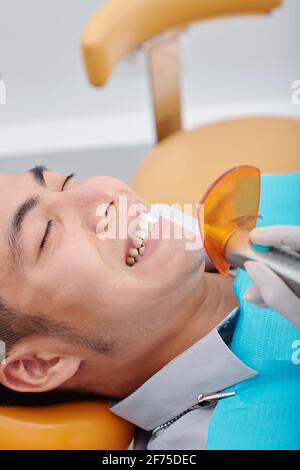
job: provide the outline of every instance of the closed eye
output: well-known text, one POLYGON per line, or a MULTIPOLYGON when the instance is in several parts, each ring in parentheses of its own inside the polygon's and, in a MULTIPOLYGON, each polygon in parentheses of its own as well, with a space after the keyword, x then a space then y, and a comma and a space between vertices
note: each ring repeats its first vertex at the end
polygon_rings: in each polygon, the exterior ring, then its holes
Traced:
MULTIPOLYGON (((47 224, 45 232, 42 240, 40 246, 40 250, 41 252, 44 248, 49 238, 49 236, 53 229, 54 225, 54 224, 53 220, 49 220, 47 224)), ((66 177, 62 185, 61 190, 62 192, 69 181, 71 179, 75 176, 75 173, 72 173, 66 177)))
POLYGON ((71 178, 72 179, 75 175, 75 173, 72 173, 66 177, 64 181, 62 186, 61 191, 63 191, 65 186, 71 178))
POLYGON ((53 220, 49 220, 47 224, 46 230, 44 236, 40 245, 40 250, 44 250, 43 249, 46 244, 52 229, 53 229, 53 220))

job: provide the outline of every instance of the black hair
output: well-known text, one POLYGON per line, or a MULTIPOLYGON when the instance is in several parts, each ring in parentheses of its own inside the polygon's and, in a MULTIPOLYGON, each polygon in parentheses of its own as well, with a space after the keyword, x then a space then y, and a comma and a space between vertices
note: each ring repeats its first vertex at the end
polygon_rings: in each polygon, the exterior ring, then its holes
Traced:
POLYGON ((47 406, 58 404, 96 400, 108 400, 109 398, 84 392, 74 391, 56 390, 40 393, 23 393, 12 390, 0 384, 0 406, 28 406, 32 407, 47 406))

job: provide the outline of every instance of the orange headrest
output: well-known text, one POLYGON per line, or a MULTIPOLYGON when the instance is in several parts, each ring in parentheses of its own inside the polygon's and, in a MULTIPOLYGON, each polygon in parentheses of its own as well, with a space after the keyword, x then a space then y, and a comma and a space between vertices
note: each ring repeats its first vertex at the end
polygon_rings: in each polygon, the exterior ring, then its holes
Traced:
POLYGON ((107 450, 126 449, 131 442, 134 432, 134 426, 130 423, 113 414, 109 409, 107 401, 92 401, 90 402, 83 402, 54 405, 42 407, 0 407, 0 450, 107 450))

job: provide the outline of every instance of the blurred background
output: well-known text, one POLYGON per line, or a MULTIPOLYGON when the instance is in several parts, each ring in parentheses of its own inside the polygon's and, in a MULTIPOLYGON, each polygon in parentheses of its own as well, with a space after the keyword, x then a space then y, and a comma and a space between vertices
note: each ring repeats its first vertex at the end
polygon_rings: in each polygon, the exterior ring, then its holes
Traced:
MULTIPOLYGON (((106 2, 102 0, 53 0, 49 2, 34 0, 0 0, 0 78, 6 87, 6 104, 0 104, 0 172, 16 172, 25 171, 35 164, 47 164, 51 169, 66 172, 75 171, 79 177, 101 174, 114 176, 130 183, 133 171, 155 143, 155 129, 152 111, 147 59, 144 48, 139 49, 120 64, 105 88, 94 88, 88 82, 82 61, 79 39, 90 16, 106 2)), ((285 0, 283 6, 269 15, 220 19, 199 23, 192 26, 181 37, 183 127, 190 130, 200 124, 243 115, 268 115, 300 117, 300 106, 292 103, 292 82, 300 78, 300 0, 285 0)))

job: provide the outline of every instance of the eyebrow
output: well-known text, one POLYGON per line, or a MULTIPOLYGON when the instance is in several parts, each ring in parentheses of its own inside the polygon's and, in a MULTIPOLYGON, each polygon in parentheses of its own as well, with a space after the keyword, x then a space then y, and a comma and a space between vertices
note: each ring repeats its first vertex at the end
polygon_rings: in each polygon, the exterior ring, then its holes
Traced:
POLYGON ((33 174, 34 180, 39 184, 44 187, 46 186, 46 184, 44 176, 44 172, 47 171, 51 171, 44 165, 37 165, 30 169, 28 172, 33 174))
MULTIPOLYGON (((8 239, 9 249, 10 255, 14 262, 20 261, 21 255, 20 241, 25 218, 40 202, 41 197, 37 195, 33 195, 26 199, 16 210, 13 216, 9 225, 8 234, 8 239)), ((44 171, 48 170, 46 166, 36 166, 31 169, 28 172, 32 174, 35 181, 41 186, 46 187, 46 184, 44 176, 44 171)))

